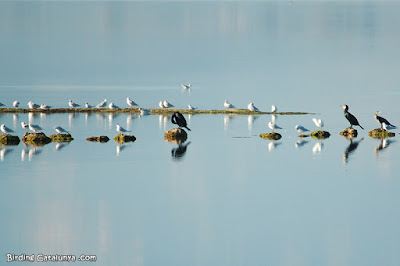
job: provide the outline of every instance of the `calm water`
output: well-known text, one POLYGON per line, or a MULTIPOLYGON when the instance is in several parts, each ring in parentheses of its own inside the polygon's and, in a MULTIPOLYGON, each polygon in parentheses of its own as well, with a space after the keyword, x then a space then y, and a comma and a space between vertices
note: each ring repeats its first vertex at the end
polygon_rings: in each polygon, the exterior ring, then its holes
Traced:
POLYGON ((71 131, 74 141, 61 145, 51 143, 43 147, 0 146, 0 210, 2 216, 0 248, 2 265, 6 263, 6 253, 96 255, 98 265, 400 265, 400 228, 397 222, 400 217, 399 145, 396 137, 385 141, 368 138, 368 131, 379 126, 372 116, 377 109, 394 125, 400 125, 399 84, 400 4, 395 2, 326 3, 308 2, 58 2, 6 2, 0 2, 0 102, 9 106, 17 98, 24 107, 29 100, 65 108, 69 99, 94 105, 106 98, 125 108, 125 99, 128 95, 143 107, 156 108, 159 100, 166 98, 180 109, 191 103, 201 109, 221 109, 225 98, 242 109, 252 100, 261 110, 269 110, 271 104, 276 104, 280 111, 309 111, 316 115, 276 117, 283 138, 276 142, 260 139, 258 135, 269 131, 267 124, 271 119, 268 115, 255 116, 195 115, 186 117, 192 130, 184 147, 163 141, 164 132, 172 127, 170 117, 153 115, 109 114, 0 114, 0 124, 6 124, 21 137, 24 132, 19 125, 23 121, 41 125, 47 135, 53 134, 56 123, 71 131), (314 130, 311 117, 321 117, 332 137, 322 141, 308 138, 300 144, 294 127, 297 123, 314 130), (131 130, 138 140, 121 146, 112 140, 104 144, 86 142, 86 137, 102 135, 114 137, 116 122, 131 130), (351 142, 337 134, 349 124, 343 116, 340 104, 347 104, 365 129, 351 142), (181 92, 180 83, 193 83, 191 92, 181 92))

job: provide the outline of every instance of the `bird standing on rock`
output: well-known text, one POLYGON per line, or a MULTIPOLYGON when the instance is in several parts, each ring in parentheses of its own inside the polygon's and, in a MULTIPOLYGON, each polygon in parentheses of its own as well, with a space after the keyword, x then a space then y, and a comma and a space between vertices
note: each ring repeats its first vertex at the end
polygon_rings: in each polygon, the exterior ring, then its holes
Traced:
POLYGON ((344 114, 346 118, 349 122, 350 124, 350 128, 352 128, 352 126, 358 126, 364 130, 364 129, 359 123, 356 117, 350 113, 348 111, 349 107, 346 105, 341 105, 341 106, 344 110, 344 114))
POLYGON ((180 112, 176 112, 172 115, 171 120, 171 121, 173 124, 177 124, 179 127, 183 127, 189 130, 190 131, 192 130, 188 128, 187 125, 186 119, 184 117, 180 112))
POLYGON ((385 127, 389 129, 396 129, 397 127, 391 124, 389 121, 382 117, 377 115, 377 114, 381 112, 380 111, 376 111, 375 114, 375 119, 381 124, 381 128, 384 128, 384 126, 383 124, 385 124, 385 127))

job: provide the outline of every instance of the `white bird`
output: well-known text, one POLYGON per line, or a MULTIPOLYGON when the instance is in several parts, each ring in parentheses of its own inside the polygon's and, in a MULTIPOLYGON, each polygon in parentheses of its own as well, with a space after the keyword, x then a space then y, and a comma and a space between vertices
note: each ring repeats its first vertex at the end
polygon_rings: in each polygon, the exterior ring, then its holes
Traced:
POLYGON ((18 108, 20 103, 18 102, 20 101, 14 101, 13 103, 13 107, 18 108))
POLYGON ((30 130, 34 132, 35 133, 36 133, 41 130, 43 129, 39 126, 35 124, 29 124, 28 126, 30 130))
POLYGON ((6 124, 2 124, 0 127, 0 129, 3 133, 7 134, 11 134, 10 133, 14 132, 14 131, 6 126, 4 125, 6 124))
POLYGON ((168 108, 173 107, 175 106, 173 105, 166 100, 164 100, 163 103, 164 108, 168 108))
POLYGON ((117 122, 116 127, 117 132, 122 133, 126 132, 130 132, 130 131, 125 129, 122 127, 121 127, 117 122))
POLYGON ((189 103, 188 108, 190 110, 195 110, 198 108, 193 106, 192 107, 189 103))
POLYGON ((0 107, 5 106, 4 104, 0 102, 0 107))
POLYGON ((40 109, 48 109, 52 108, 52 106, 44 105, 46 104, 41 104, 40 107, 40 109))
POLYGON ((111 109, 119 109, 118 105, 117 107, 113 102, 110 102, 109 107, 111 109))
POLYGON ((36 104, 31 101, 29 101, 28 104, 27 104, 30 109, 36 109, 40 107, 40 106, 36 104))
POLYGON ((324 125, 324 122, 320 119, 312 118, 313 121, 316 126, 322 129, 324 125))
POLYGON ((159 101, 159 104, 158 104, 160 108, 163 108, 161 109, 165 108, 163 104, 163 101, 159 101))
POLYGON ((230 103, 226 100, 225 99, 224 106, 227 110, 228 109, 235 108, 235 106, 230 103))
POLYGON ((73 108, 80 106, 80 105, 75 103, 71 100, 69 100, 69 106, 73 108))
POLYGON ((300 125, 296 125, 295 128, 295 130, 299 131, 298 132, 302 134, 303 133, 308 131, 310 130, 300 125))
POLYGON ((251 111, 259 111, 259 109, 255 107, 256 106, 252 103, 254 102, 250 102, 248 106, 248 109, 251 111))
POLYGON ((65 133, 69 133, 69 132, 60 126, 56 125, 57 126, 54 126, 55 131, 59 134, 65 133))
POLYGON ((271 112, 277 112, 278 110, 278 108, 274 105, 272 105, 271 108, 271 112))
POLYGON ((85 103, 85 108, 93 108, 93 106, 92 106, 86 102, 85 103))
POLYGON ((134 106, 138 106, 135 102, 128 97, 127 97, 126 101, 128 105, 132 108, 134 106))
POLYGON ((382 128, 387 131, 388 130, 396 129, 397 127, 396 126, 388 125, 384 122, 382 124, 382 128))
POLYGON ((24 122, 21 122, 21 127, 24 129, 28 129, 29 127, 29 125, 24 122))
POLYGON ((96 105, 96 108, 101 108, 105 107, 107 103, 107 99, 104 99, 102 102, 96 105))
POLYGON ((273 132, 275 129, 283 129, 276 124, 272 122, 269 122, 268 125, 269 128, 272 129, 273 132))
POLYGON ((150 113, 150 111, 146 109, 140 108, 139 107, 140 114, 143 115, 149 115, 150 113))
POLYGON ((189 83, 188 85, 182 84, 181 83, 182 88, 186 90, 186 89, 190 89, 191 88, 191 84, 189 83))

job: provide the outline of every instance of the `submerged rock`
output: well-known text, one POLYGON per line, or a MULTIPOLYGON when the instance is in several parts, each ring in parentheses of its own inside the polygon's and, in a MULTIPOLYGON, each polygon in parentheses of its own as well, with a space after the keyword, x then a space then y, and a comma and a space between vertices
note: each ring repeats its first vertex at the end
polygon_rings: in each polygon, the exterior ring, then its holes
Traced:
POLYGON ((96 142, 105 143, 109 141, 109 138, 106 136, 97 136, 99 137, 94 136, 92 137, 86 138, 87 141, 96 142))
POLYGON ((50 141, 57 142, 71 142, 73 140, 72 136, 68 133, 66 134, 55 134, 48 137, 52 140, 50 141))
POLYGON ((318 130, 316 131, 315 131, 311 133, 311 137, 315 138, 316 139, 323 139, 328 138, 330 137, 330 133, 326 131, 318 130))
POLYGON ((380 128, 376 129, 374 129, 369 131, 369 136, 372 138, 383 138, 394 137, 395 135, 395 133, 387 131, 387 130, 380 128))
POLYGON ((274 140, 278 140, 282 138, 281 134, 275 132, 271 132, 269 133, 261 133, 259 136, 264 139, 274 140))
POLYGON ((132 142, 134 142, 136 139, 136 137, 132 135, 125 135, 121 133, 121 134, 116 135, 114 138, 115 141, 119 143, 132 142))
POLYGON ((164 139, 169 142, 174 143, 181 143, 185 142, 187 138, 187 134, 185 130, 180 128, 175 128, 169 130, 164 133, 164 139))
POLYGON ((38 133, 25 133, 22 138, 22 140, 25 144, 30 145, 43 145, 47 144, 51 142, 51 139, 48 137, 42 132, 38 133))
POLYGON ((352 128, 347 128, 345 129, 339 133, 341 135, 349 139, 351 139, 357 137, 358 133, 356 129, 352 128))
POLYGON ((18 145, 20 142, 20 140, 18 136, 15 136, 8 134, 4 135, 0 135, 0 144, 7 145, 18 145))

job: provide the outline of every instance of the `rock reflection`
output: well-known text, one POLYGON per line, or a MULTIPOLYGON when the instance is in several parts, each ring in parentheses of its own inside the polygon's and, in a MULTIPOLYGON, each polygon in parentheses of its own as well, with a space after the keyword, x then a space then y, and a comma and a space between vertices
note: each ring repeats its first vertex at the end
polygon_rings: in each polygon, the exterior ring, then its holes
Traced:
POLYGON ((349 159, 349 155, 355 151, 358 147, 359 143, 361 143, 361 141, 365 138, 363 138, 358 141, 353 141, 352 137, 351 139, 350 137, 350 143, 346 149, 344 154, 343 157, 343 163, 346 164, 348 163, 349 159))
POLYGON ((180 159, 185 155, 188 146, 191 142, 190 141, 185 144, 181 143, 178 143, 178 147, 173 148, 171 151, 171 156, 175 159, 179 160, 180 159))
POLYGON ((389 147, 392 143, 396 142, 395 140, 391 140, 386 138, 382 138, 380 142, 380 144, 375 147, 375 157, 377 158, 379 154, 380 153, 389 147))

